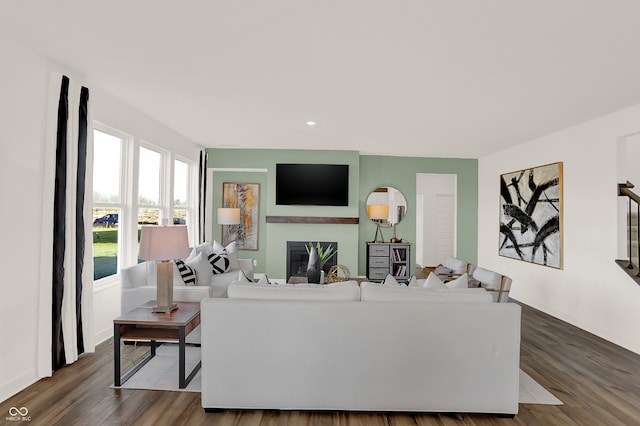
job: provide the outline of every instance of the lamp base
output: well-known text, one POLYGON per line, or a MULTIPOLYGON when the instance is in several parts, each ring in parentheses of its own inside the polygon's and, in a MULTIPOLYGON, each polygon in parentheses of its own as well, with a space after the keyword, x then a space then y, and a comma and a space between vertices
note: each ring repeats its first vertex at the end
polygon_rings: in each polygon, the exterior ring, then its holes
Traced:
POLYGON ((157 262, 157 296, 156 301, 157 305, 153 308, 152 312, 157 313, 169 313, 179 308, 173 300, 173 262, 165 261, 157 262))
POLYGON ((373 242, 376 243, 383 243, 384 241, 383 235, 380 226, 380 225, 377 221, 376 226, 376 234, 375 234, 373 242))
POLYGON ((171 304, 173 305, 165 306, 155 306, 152 308, 152 312, 155 313, 170 313, 173 311, 178 309, 178 307, 176 303, 171 304))

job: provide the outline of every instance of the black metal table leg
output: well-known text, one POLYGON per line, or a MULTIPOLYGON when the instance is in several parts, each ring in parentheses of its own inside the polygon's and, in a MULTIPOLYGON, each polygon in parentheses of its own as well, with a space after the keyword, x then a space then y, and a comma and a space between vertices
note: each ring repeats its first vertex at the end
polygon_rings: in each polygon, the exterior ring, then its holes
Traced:
POLYGON ((201 367, 201 362, 200 360, 187 377, 186 374, 186 338, 185 331, 184 327, 180 327, 179 330, 179 388, 182 389, 186 388, 201 367))
POLYGON ((114 386, 121 386, 121 380, 120 376, 121 368, 121 359, 120 324, 114 324, 114 336, 113 340, 114 354, 114 386))

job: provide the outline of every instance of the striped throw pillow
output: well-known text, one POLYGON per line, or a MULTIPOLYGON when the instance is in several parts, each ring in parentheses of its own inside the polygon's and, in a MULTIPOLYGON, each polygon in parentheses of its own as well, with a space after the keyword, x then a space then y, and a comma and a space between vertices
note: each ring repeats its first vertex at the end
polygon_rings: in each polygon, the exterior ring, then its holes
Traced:
POLYGON ((230 261, 228 256, 226 252, 220 253, 210 253, 208 256, 209 263, 211 264, 213 274, 220 274, 225 273, 230 271, 230 261))
POLYGON ((176 265, 181 276, 186 286, 196 286, 196 276, 195 269, 187 264, 181 260, 175 260, 176 265))

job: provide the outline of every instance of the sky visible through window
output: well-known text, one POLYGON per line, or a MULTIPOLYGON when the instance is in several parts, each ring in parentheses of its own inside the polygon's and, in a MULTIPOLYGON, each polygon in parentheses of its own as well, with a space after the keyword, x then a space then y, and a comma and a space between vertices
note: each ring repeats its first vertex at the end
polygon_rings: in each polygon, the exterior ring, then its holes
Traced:
POLYGON ((160 205, 160 166, 161 154, 146 148, 140 146, 139 169, 139 176, 138 199, 140 204, 147 205, 160 205))
POLYGON ((177 160, 174 163, 174 205, 184 207, 186 207, 187 203, 188 182, 188 165, 184 162, 177 160))
MULTIPOLYGON (((120 178, 121 174, 120 161, 123 147, 122 138, 94 129, 94 180, 93 185, 95 202, 120 203, 120 178)), ((160 174, 161 154, 155 151, 141 147, 140 152, 139 183, 138 188, 139 203, 147 205, 160 205, 160 174)), ((174 160, 174 202, 176 206, 186 207, 188 190, 188 164, 182 161, 174 160)))
POLYGON ((93 134, 94 140, 94 164, 93 183, 94 201, 99 202, 120 202, 120 163, 122 144, 122 140, 119 138, 95 129, 93 134))

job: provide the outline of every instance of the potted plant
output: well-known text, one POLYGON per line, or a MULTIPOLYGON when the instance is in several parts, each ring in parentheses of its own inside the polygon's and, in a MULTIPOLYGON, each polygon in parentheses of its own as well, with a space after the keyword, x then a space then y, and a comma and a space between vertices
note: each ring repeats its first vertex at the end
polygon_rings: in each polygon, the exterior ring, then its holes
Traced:
MULTIPOLYGON (((325 249, 321 246, 320 242, 316 242, 316 247, 318 254, 319 265, 322 270, 325 263, 329 260, 335 255, 337 254, 337 250, 334 249, 332 245, 330 245, 325 249)), ((310 242, 306 247, 307 252, 309 255, 314 244, 310 242)))
POLYGON ((309 260, 307 268, 307 277, 309 283, 324 283, 324 272, 322 269, 325 263, 335 255, 338 252, 330 244, 325 250, 318 241, 315 246, 311 242, 305 247, 309 255, 309 260))

